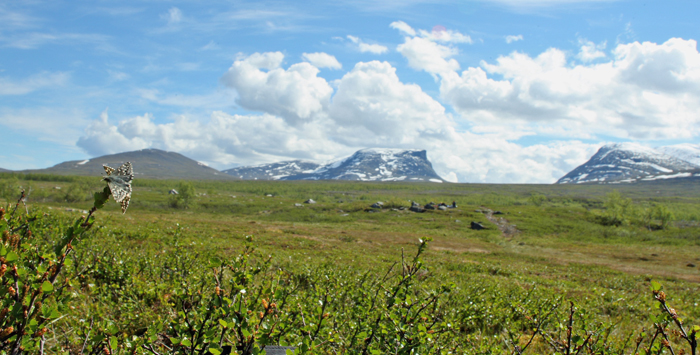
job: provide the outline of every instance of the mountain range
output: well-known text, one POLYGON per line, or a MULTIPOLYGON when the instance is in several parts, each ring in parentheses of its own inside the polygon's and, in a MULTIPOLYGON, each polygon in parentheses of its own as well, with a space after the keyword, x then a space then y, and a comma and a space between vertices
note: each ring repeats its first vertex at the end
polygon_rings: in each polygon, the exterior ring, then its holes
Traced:
POLYGON ((690 178, 700 178, 700 145, 684 144, 655 148, 651 148, 633 143, 607 144, 602 147, 585 163, 576 168, 557 181, 558 184, 585 183, 624 183, 667 179, 690 178))
MULTIPOLYGON (((246 180, 328 180, 445 182, 434 170, 425 150, 409 150, 372 148, 360 150, 349 156, 325 163, 295 160, 235 168, 219 171, 178 153, 154 149, 146 149, 103 156, 80 161, 67 161, 46 169, 24 170, 19 173, 45 173, 67 175, 86 175, 99 176, 104 173, 103 164, 116 168, 128 160, 133 163, 136 177, 163 179, 246 180)), ((624 183, 676 179, 690 179, 700 181, 700 144, 684 144, 652 148, 633 143, 620 143, 603 146, 585 163, 577 167, 556 182, 560 184, 603 183, 624 183)), ((1 173, 10 171, 0 168, 1 173)))
POLYGON ((433 169, 425 150, 371 149, 360 150, 350 156, 323 164, 298 160, 229 169, 224 171, 219 171, 175 152, 169 152, 157 149, 144 149, 141 150, 108 155, 81 161, 67 161, 49 168, 19 171, 23 173, 43 173, 65 175, 86 175, 99 176, 104 173, 103 164, 116 168, 128 160, 134 167, 135 177, 162 179, 253 180, 347 180, 370 181, 423 181, 440 182, 444 181, 433 169))
POLYGON ((323 164, 297 160, 245 167, 239 167, 223 171, 242 179, 271 180, 345 180, 368 181, 422 181, 441 182, 445 181, 433 170, 432 164, 427 158, 427 152, 423 150, 374 149, 359 150, 350 156, 323 164))

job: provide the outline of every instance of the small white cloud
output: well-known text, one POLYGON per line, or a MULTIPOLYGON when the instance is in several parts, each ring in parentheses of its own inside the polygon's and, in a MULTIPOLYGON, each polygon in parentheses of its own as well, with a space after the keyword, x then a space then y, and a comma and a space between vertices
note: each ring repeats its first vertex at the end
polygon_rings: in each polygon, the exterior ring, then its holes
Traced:
POLYGON ((509 44, 514 42, 523 40, 523 36, 521 35, 509 35, 505 37, 505 41, 509 44))
POLYGON ((168 25, 171 25, 176 24, 182 21, 183 17, 181 10, 176 7, 171 7, 173 8, 169 9, 167 13, 161 16, 163 18, 167 21, 168 25))
POLYGON ((416 31, 410 26, 404 22, 402 21, 395 21, 390 24, 390 27, 399 30, 402 34, 410 36, 416 36, 416 31))
POLYGON ((580 51, 577 56, 580 60, 584 62, 589 62, 601 58, 605 58, 606 54, 602 51, 606 48, 607 42, 603 42, 597 45, 590 41, 583 39, 579 39, 580 51))
POLYGON ((302 53, 302 59, 310 63, 318 68, 341 69, 342 67, 341 63, 333 56, 326 53, 320 52, 315 53, 302 53))
POLYGON ((347 38, 352 42, 358 46, 359 51, 363 53, 368 52, 375 54, 382 54, 388 51, 388 47, 377 44, 369 44, 364 42, 359 38, 354 36, 348 35, 347 38))
POLYGON ((454 71, 460 68, 459 63, 451 57, 458 55, 459 51, 452 43, 473 43, 471 37, 452 30, 448 30, 444 26, 438 25, 434 27, 431 31, 421 30, 416 31, 411 28, 411 31, 407 31, 405 23, 400 21, 392 23, 391 27, 398 29, 405 35, 404 42, 396 48, 407 59, 410 67, 419 70, 423 70, 433 75, 437 79, 436 75, 441 73, 454 71), (414 32, 414 36, 408 35, 414 32))

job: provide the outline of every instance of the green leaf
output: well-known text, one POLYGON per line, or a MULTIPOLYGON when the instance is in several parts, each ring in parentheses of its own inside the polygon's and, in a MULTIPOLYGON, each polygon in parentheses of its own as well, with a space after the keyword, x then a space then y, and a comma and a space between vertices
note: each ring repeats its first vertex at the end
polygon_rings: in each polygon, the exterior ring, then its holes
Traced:
POLYGON ((110 345, 113 350, 117 349, 118 347, 118 342, 116 337, 115 336, 111 336, 109 342, 110 340, 110 345))
POLYGON ((110 335, 118 334, 119 330, 114 324, 110 324, 105 330, 106 333, 110 335))
POLYGON ((650 288, 653 291, 659 291, 661 288, 661 284, 655 281, 651 281, 650 288))
POLYGON ((44 292, 50 292, 54 290, 54 288, 50 281, 44 281, 41 287, 41 290, 44 292))
POLYGON ((93 338, 92 340, 94 343, 98 343, 105 339, 104 335, 100 334, 96 334, 93 338))
POLYGON ((111 191, 107 185, 102 192, 95 192, 94 195, 94 206, 97 210, 98 209, 102 208, 108 199, 111 194, 111 191))
POLYGON ((216 348, 209 348, 208 351, 214 355, 220 355, 222 353, 221 350, 220 350, 216 348))
POLYGON ((19 259, 19 257, 15 252, 11 251, 9 251, 9 252, 5 258, 6 262, 12 262, 18 259, 19 259))
POLYGON ((226 327, 224 328, 228 327, 228 323, 224 320, 223 319, 219 319, 219 321, 218 321, 222 327, 226 327))
POLYGON ((51 313, 48 318, 55 319, 61 316, 61 314, 57 309, 53 309, 51 313))
POLYGON ((222 265, 222 261, 219 258, 215 257, 211 257, 209 260, 209 265, 211 268, 215 268, 220 266, 222 265))
POLYGON ((170 338, 170 342, 175 345, 177 345, 181 343, 181 340, 177 338, 170 338))
POLYGON ((192 345, 191 341, 188 339, 183 339, 180 343, 181 345, 186 346, 188 347, 192 345))

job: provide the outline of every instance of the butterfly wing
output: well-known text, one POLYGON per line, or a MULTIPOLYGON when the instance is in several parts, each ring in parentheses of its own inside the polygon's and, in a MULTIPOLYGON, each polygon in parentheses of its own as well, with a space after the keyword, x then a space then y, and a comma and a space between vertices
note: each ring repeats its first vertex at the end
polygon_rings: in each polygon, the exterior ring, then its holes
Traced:
POLYGON ((115 202, 120 203, 122 208, 124 214, 128 206, 130 201, 132 189, 130 182, 126 180, 116 176, 109 178, 108 183, 111 192, 115 202))
POLYGON ((133 178, 133 170, 132 166, 130 162, 127 162, 122 165, 116 170, 116 175, 120 176, 126 180, 131 181, 133 178))
POLYGON ((115 169, 108 166, 107 165, 103 165, 103 167, 109 177, 110 174, 111 176, 114 171, 115 173, 115 169))

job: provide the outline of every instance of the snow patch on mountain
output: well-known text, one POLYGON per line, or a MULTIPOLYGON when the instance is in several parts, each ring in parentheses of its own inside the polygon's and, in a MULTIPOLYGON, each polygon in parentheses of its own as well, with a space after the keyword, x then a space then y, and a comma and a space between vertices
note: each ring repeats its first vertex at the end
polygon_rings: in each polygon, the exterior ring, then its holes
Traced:
POLYGON ((700 144, 691 144, 687 143, 685 144, 681 144, 669 146, 662 147, 658 148, 658 151, 671 156, 678 158, 696 165, 700 166, 700 144))

